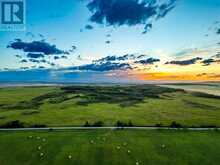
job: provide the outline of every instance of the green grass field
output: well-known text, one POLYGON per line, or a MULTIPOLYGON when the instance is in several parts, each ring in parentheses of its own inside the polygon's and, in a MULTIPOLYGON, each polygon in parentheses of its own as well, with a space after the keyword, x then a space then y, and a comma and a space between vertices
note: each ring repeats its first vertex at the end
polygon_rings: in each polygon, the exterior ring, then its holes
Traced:
POLYGON ((175 121, 185 126, 220 126, 220 101, 219 97, 206 94, 185 92, 183 90, 171 89, 149 85, 141 85, 137 86, 84 86, 62 87, 20 87, 0 88, 0 126, 11 121, 18 120, 25 123, 27 127, 38 124, 43 124, 47 126, 83 126, 86 121, 93 123, 99 121, 104 122, 104 126, 114 126, 117 121, 127 122, 130 121, 137 126, 154 126, 157 124, 161 124, 164 126, 168 126, 171 122, 175 121))
POLYGON ((217 165, 220 161, 220 131, 206 131, 196 132, 190 131, 158 130, 151 130, 143 131, 139 130, 135 131, 127 130, 99 130, 95 131, 83 130, 83 131, 37 132, 0 132, 0 165, 59 165, 63 164, 68 165, 72 164, 77 165, 149 165, 168 165, 172 164, 179 165, 217 165))
MULTIPOLYGON (((76 86, 54 87, 14 87, 0 88, 0 127, 7 128, 12 126, 7 124, 17 120, 26 127, 33 127, 43 125, 48 127, 57 126, 83 126, 88 121, 89 125, 99 121, 104 122, 104 126, 114 126, 118 120, 125 123, 131 122, 135 126, 154 126, 159 124, 163 126, 169 126, 172 121, 187 127, 220 126, 220 97, 203 93, 188 92, 178 89, 174 89, 150 85, 116 86, 76 86)), ((0 165, 48 165, 74 164, 79 165, 137 165, 168 165, 172 164, 179 165, 215 165, 220 163, 220 131, 214 131, 158 130, 76 130, 74 131, 43 131, 33 132, 29 131, 19 132, 8 132, 4 131, 0 132, 0 165)))

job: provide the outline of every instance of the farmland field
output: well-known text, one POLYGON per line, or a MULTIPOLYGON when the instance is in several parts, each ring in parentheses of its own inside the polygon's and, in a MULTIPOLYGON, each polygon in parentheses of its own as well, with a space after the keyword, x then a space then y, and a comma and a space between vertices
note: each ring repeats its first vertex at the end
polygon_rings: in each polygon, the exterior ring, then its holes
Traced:
POLYGON ((171 164, 182 165, 186 164, 197 165, 217 165, 220 161, 219 153, 220 154, 220 131, 200 131, 196 132, 190 131, 158 130, 147 130, 143 131, 139 130, 98 130, 96 131, 86 130, 81 131, 39 132, 0 132, 0 164, 5 165, 34 165, 36 164, 47 165, 51 164, 56 165, 64 164, 87 165, 135 165, 137 162, 141 165, 151 164, 160 165, 171 164))
POLYGON ((122 86, 117 85, 111 86, 83 86, 85 85, 76 86, 50 87, 7 87, 0 89, 0 125, 3 126, 9 122, 19 120, 26 127, 31 127, 39 125, 50 126, 83 126, 86 122, 92 124, 96 122, 102 122, 104 126, 114 126, 118 120, 125 123, 131 122, 136 126, 153 126, 157 125, 168 126, 174 121, 188 127, 194 126, 198 127, 203 126, 220 126, 220 102, 218 96, 211 95, 202 93, 188 92, 181 90, 155 86, 151 85, 144 85, 122 86))

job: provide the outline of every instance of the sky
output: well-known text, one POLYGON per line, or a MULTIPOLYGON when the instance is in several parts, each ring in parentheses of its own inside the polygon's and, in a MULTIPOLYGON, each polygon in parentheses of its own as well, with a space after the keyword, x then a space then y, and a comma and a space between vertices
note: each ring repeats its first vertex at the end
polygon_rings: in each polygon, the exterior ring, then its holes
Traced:
POLYGON ((27 82, 36 81, 59 82, 125 82, 168 81, 220 81, 220 1, 218 0, 70 0, 66 1, 60 0, 26 0, 26 22, 24 31, 0 31, 0 82, 23 81, 27 82))

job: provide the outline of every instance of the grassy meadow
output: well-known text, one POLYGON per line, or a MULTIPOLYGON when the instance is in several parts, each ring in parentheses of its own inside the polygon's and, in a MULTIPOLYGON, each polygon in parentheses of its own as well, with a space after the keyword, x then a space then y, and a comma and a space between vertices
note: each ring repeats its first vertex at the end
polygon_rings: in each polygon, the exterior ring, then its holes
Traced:
POLYGON ((36 132, 0 132, 0 165, 52 165, 50 164, 57 165, 63 164, 68 165, 72 164, 77 165, 147 165, 168 165, 172 164, 179 165, 217 165, 220 161, 220 131, 199 131, 195 132, 191 131, 157 130, 95 130, 84 130, 80 131, 36 132))
POLYGON ((144 85, 122 86, 117 85, 113 86, 76 86, 50 87, 10 87, 0 88, 0 125, 13 121, 18 120, 23 123, 27 127, 31 127, 36 125, 55 126, 83 126, 87 120, 90 124, 100 121, 104 123, 103 126, 114 126, 117 121, 126 122, 131 122, 136 126, 153 126, 158 125, 168 126, 174 121, 184 126, 220 126, 220 97, 202 93, 188 92, 178 89, 174 89, 149 85, 144 85))

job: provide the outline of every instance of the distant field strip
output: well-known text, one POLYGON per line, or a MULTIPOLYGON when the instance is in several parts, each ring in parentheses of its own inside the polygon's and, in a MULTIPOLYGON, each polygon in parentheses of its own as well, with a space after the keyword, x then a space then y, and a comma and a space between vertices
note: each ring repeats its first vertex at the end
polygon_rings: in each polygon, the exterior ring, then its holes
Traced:
POLYGON ((159 86, 166 87, 177 89, 183 89, 188 91, 201 92, 209 94, 211 94, 215 95, 220 96, 220 84, 193 84, 195 85, 188 84, 180 85, 176 84, 178 85, 161 85, 159 86))

